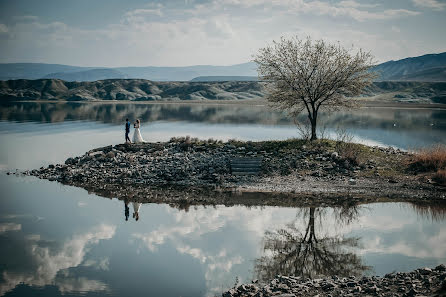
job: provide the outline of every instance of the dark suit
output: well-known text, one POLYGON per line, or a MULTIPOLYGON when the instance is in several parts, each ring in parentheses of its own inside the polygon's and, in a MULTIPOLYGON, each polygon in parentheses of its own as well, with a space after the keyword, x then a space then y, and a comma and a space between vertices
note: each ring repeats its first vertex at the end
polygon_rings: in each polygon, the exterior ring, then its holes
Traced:
POLYGON ((131 142, 129 137, 130 129, 130 122, 127 121, 125 125, 125 141, 131 142))

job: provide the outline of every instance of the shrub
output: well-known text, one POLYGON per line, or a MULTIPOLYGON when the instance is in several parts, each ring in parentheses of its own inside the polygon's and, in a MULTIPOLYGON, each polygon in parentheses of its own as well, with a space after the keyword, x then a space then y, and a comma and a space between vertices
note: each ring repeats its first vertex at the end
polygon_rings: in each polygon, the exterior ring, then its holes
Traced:
POLYGON ((336 143, 335 148, 341 158, 341 159, 348 160, 352 165, 356 166, 361 164, 364 154, 363 148, 360 144, 352 143, 353 137, 352 135, 348 133, 345 129, 340 129, 338 128, 336 132, 336 143))
POLYGON ((435 145, 435 146, 427 148, 420 149, 415 152, 414 158, 412 164, 411 163, 412 168, 422 171, 435 171, 439 170, 444 171, 446 168, 446 145, 435 145))

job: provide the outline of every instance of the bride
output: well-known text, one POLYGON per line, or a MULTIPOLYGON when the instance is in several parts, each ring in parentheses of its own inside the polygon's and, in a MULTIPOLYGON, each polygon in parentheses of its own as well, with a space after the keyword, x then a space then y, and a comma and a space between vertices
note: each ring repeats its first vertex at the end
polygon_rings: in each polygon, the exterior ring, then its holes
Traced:
POLYGON ((140 130, 140 121, 138 118, 134 124, 135 131, 134 132, 133 139, 133 143, 143 143, 145 142, 141 135, 140 130))

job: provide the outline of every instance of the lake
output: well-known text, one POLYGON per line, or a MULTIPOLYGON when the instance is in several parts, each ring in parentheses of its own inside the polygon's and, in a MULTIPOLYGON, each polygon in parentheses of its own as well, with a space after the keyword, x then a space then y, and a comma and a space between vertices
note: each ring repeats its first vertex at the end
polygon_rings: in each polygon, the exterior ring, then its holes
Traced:
MULTIPOLYGON (((20 102, 0 104, 0 185, 2 192, 0 203, 0 296, 217 296, 237 283, 249 282, 254 279, 266 280, 278 274, 291 274, 312 277, 323 275, 382 275, 396 271, 405 271, 446 262, 446 204, 377 203, 340 208, 316 207, 307 208, 199 206, 181 209, 162 204, 135 204, 90 194, 86 190, 35 178, 5 174, 16 169, 31 169, 62 162, 70 156, 79 155, 92 148, 124 142, 123 120, 141 118, 142 136, 149 141, 164 141, 176 136, 188 135, 201 138, 257 140, 297 137, 299 132, 286 115, 261 106, 237 105, 35 103, 20 102), (132 217, 138 208, 139 220, 132 217)), ((349 112, 338 112, 326 117, 320 126, 325 127, 324 135, 335 138, 337 129, 348 131, 356 142, 410 149, 446 142, 446 110, 365 108, 349 112)))

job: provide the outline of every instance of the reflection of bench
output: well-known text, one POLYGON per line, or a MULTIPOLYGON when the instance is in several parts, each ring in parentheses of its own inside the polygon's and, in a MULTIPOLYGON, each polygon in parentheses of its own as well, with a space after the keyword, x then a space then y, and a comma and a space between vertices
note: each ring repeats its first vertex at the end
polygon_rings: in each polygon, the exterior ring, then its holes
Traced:
POLYGON ((261 169, 262 159, 264 158, 260 157, 251 157, 253 158, 247 157, 241 157, 239 158, 235 158, 231 159, 230 163, 231 167, 231 173, 234 175, 258 175, 261 169))

